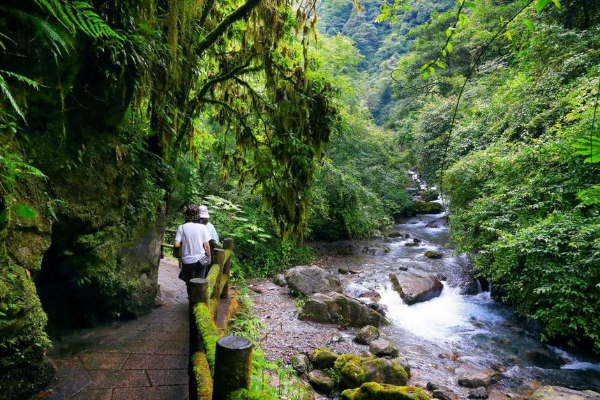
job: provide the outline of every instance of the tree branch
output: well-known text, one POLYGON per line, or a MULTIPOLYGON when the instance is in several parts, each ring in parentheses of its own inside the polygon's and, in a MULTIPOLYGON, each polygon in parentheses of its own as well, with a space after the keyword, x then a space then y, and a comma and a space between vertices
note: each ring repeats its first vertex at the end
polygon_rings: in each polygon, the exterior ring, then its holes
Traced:
POLYGON ((205 37, 199 44, 197 48, 198 54, 202 54, 207 49, 215 43, 231 25, 237 21, 246 17, 250 11, 260 4, 260 0, 248 0, 245 4, 241 6, 232 13, 225 17, 222 22, 205 37))

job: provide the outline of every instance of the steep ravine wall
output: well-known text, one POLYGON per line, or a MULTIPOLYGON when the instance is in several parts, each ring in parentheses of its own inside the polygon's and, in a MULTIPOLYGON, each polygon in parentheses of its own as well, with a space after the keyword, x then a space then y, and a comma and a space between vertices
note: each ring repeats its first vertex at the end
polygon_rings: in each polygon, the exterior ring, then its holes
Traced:
POLYGON ((44 357, 51 340, 73 328, 97 324, 112 318, 130 318, 147 312, 154 306, 157 293, 157 275, 164 229, 163 192, 156 182, 162 180, 155 160, 143 152, 143 132, 125 119, 135 85, 134 75, 124 70, 107 75, 97 52, 89 43, 74 43, 69 54, 57 59, 49 50, 31 44, 33 33, 22 26, 12 26, 7 22, 2 31, 10 33, 9 49, 0 55, 0 69, 35 78, 42 86, 36 90, 26 85, 11 85, 12 94, 18 99, 26 99, 26 122, 17 118, 11 125, 0 122, 1 179, 0 200, 0 368, 0 399, 26 399, 46 384, 53 375, 52 363, 44 357), (30 175, 19 163, 30 165, 44 174, 45 178, 30 175), (24 206, 35 213, 17 211, 24 206))

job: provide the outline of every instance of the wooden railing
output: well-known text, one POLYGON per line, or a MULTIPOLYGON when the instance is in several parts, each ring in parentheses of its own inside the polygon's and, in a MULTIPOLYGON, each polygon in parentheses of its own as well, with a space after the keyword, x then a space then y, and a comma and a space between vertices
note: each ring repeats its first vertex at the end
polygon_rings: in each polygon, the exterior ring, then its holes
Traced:
MULTIPOLYGON (((224 336, 217 324, 220 301, 229 299, 230 293, 230 271, 233 254, 233 240, 229 238, 223 240, 222 247, 218 245, 213 251, 211 266, 205 279, 195 278, 190 280, 188 291, 189 295, 190 355, 188 370, 189 378, 189 400, 226 400, 231 393, 239 389, 249 389, 250 385, 252 357, 252 343, 247 339, 236 336, 224 336)), ((163 244, 163 248, 172 249, 172 245, 163 244)))

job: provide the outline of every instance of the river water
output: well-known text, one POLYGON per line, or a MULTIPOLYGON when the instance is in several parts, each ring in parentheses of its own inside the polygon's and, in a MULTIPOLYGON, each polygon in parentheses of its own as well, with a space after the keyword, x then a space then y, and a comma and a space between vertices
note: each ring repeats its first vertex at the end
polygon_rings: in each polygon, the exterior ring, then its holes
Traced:
POLYGON ((449 236, 447 227, 441 223, 436 227, 428 227, 429 222, 440 219, 443 215, 421 215, 396 226, 394 230, 402 234, 400 238, 380 238, 355 244, 357 251, 350 257, 344 257, 343 267, 360 271, 344 279, 344 293, 357 298, 363 293, 376 291, 381 297, 379 303, 385 305, 391 325, 381 328, 382 336, 398 344, 402 355, 408 359, 412 372, 411 384, 431 382, 445 386, 464 398, 470 390, 459 386, 457 382, 460 377, 477 375, 496 376, 495 390, 505 395, 520 397, 543 385, 555 385, 581 390, 587 389, 600 392, 600 357, 576 355, 560 349, 542 344, 526 321, 515 316, 509 308, 492 300, 489 292, 482 291, 469 295, 464 295, 465 271, 469 266, 468 258, 456 254, 446 246, 449 236), (400 270, 417 271, 434 274, 443 277, 444 288, 440 296, 426 302, 406 306, 390 285, 389 274, 400 270), (429 249, 443 254, 443 259, 429 259, 423 255, 429 249))

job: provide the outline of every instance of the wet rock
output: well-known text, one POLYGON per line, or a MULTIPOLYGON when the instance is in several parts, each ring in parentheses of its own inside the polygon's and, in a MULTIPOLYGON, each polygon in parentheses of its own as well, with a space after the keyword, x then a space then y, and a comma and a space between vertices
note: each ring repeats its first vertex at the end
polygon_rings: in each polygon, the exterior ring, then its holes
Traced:
POLYGON ((436 278, 429 276, 420 276, 408 273, 400 275, 400 277, 392 273, 389 276, 392 283, 393 287, 399 294, 402 299, 406 304, 411 305, 419 302, 423 302, 439 296, 443 289, 443 284, 436 278))
POLYGON ((371 353, 379 357, 397 357, 399 354, 399 349, 398 345, 394 343, 384 339, 376 339, 370 343, 369 350, 371 353))
POLYGON ((312 370, 307 376, 309 382, 314 389, 320 392, 327 393, 332 392, 336 385, 334 379, 328 375, 324 371, 318 370, 312 370))
POLYGON ((316 293, 307 300, 298 315, 298 320, 337 324, 344 327, 362 327, 368 325, 379 326, 389 324, 387 318, 373 310, 361 302, 341 293, 329 292, 325 294, 316 293))
POLYGON ((550 351, 546 349, 540 348, 535 349, 530 349, 525 351, 524 357, 535 365, 542 368, 554 369, 560 367, 560 360, 557 355, 550 351))
POLYGON ((446 218, 437 218, 427 223, 426 226, 428 228, 438 228, 445 227, 449 224, 448 223, 446 218))
POLYGON ((372 245, 370 246, 365 246, 362 251, 362 252, 370 255, 378 256, 384 255, 390 252, 391 249, 388 246, 384 245, 372 245))
POLYGON ((359 298, 367 298, 373 301, 373 302, 377 302, 381 299, 381 295, 378 292, 374 291, 366 291, 368 292, 364 292, 359 295, 359 298))
POLYGON ((432 259, 439 259, 443 258, 443 256, 440 252, 434 251, 428 251, 424 253, 425 257, 432 259))
POLYGON ((600 400, 600 393, 591 390, 579 391, 563 387, 555 386, 543 386, 535 391, 529 398, 529 400, 600 400))
POLYGON ((492 380, 496 373, 494 372, 480 372, 471 374, 473 375, 460 377, 458 380, 458 385, 469 388, 488 387, 492 381, 492 380))
POLYGON ((368 307, 374 310, 384 316, 386 315, 387 309, 387 305, 374 302, 368 304, 368 307))
POLYGON ((292 292, 305 296, 309 296, 321 292, 328 292, 332 291, 341 293, 343 289, 341 282, 338 277, 317 266, 297 266, 285 272, 285 280, 292 292))
POLYGON ((479 387, 472 391, 468 394, 468 398, 471 399, 487 399, 489 396, 487 392, 485 387, 479 387))
POLYGON ((389 232, 387 235, 388 238, 403 238, 404 236, 404 234, 399 232, 389 232))
POLYGON ((380 337, 380 333, 378 328, 370 325, 366 325, 358 331, 354 341, 361 344, 369 344, 380 337))
POLYGON ((411 241, 408 241, 403 244, 406 246, 410 246, 408 247, 417 246, 422 242, 419 239, 415 238, 411 241))
POLYGON ((300 375, 301 375, 309 371, 310 367, 310 363, 308 358, 305 354, 297 353, 292 356, 291 361, 291 365, 294 370, 300 375))
POLYGON ((433 398, 444 400, 459 400, 461 396, 459 396, 447 387, 435 384, 429 381, 426 386, 427 390, 431 391, 433 398))

